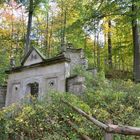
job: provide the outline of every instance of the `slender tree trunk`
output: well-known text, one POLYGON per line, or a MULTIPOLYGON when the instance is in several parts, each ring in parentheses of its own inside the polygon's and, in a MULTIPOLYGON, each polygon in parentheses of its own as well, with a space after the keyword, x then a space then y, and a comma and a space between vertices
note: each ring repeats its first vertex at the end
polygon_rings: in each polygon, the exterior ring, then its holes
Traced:
POLYGON ((45 39, 46 37, 45 44, 45 53, 48 57, 48 50, 47 52, 48 48, 48 43, 49 29, 49 11, 47 11, 47 16, 46 23, 47 21, 46 31, 46 35, 45 39))
POLYGON ((100 68, 100 52, 99 39, 99 35, 97 35, 97 63, 98 71, 100 68))
POLYGON ((64 0, 61 0, 61 21, 62 19, 61 24, 61 49, 62 53, 64 51, 66 51, 66 44, 65 46, 66 42, 66 32, 67 18, 67 9, 64 4, 64 0))
POLYGON ((120 42, 119 31, 117 27, 116 33, 117 39, 119 43, 118 43, 116 47, 115 45, 115 49, 117 49, 117 51, 115 53, 115 68, 116 70, 120 70, 120 47, 121 43, 120 45, 121 40, 120 42), (118 48, 119 49, 116 48, 117 46, 118 48))
POLYGON ((50 29, 50 34, 48 42, 48 59, 50 57, 52 52, 51 53, 52 49, 51 51, 52 47, 51 49, 52 45, 52 41, 53 29, 53 11, 52 14, 52 19, 50 29))
POLYGON ((11 41, 10 50, 10 58, 13 57, 13 41, 14 29, 13 16, 13 7, 12 5, 12 10, 11 23, 11 33, 10 37, 11 41))
MULTIPOLYGON (((107 66, 108 62, 108 59, 106 55, 104 55, 104 64, 105 72, 106 70, 108 67, 107 68, 108 64, 107 66)), ((105 40, 104 45, 104 49, 107 45, 107 39, 108 41, 107 33, 104 33, 104 38, 105 40)))
POLYGON ((21 12, 22 16, 22 22, 21 20, 22 24, 22 27, 21 27, 23 31, 22 34, 23 42, 22 43, 24 44, 22 44, 24 48, 21 50, 20 51, 20 60, 21 62, 23 57, 23 53, 25 50, 25 43, 24 45, 25 39, 25 25, 26 25, 24 17, 24 12, 23 7, 21 7, 22 9, 22 14, 21 12))
MULTIPOLYGON (((63 42, 65 45, 66 41, 66 30, 67 18, 67 8, 65 8, 64 15, 64 21, 63 25, 64 23, 63 28, 63 42)), ((66 49, 65 47, 64 50, 66 49)))
POLYGON ((132 20, 132 30, 133 36, 134 52, 134 56, 133 60, 134 58, 133 62, 134 60, 133 65, 134 79, 136 82, 140 82, 140 49, 139 34, 138 25, 138 21, 136 17, 137 17, 137 13, 138 7, 136 4, 135 0, 133 0, 132 3, 132 12, 136 15, 133 15, 132 20))
POLYGON ((64 50, 63 46, 64 48, 64 42, 63 37, 64 35, 63 28, 64 30, 63 25, 64 21, 63 23, 64 19, 64 15, 63 17, 64 13, 64 4, 63 0, 61 0, 61 49, 62 53, 64 50))
POLYGON ((25 47, 25 55, 28 51, 30 46, 30 36, 31 32, 32 22, 33 10, 34 12, 33 7, 33 0, 30 0, 29 9, 28 21, 27 30, 26 42, 25 47))
POLYGON ((94 41, 94 47, 93 45, 94 49, 93 47, 94 60, 94 67, 96 67, 96 34, 95 32, 94 41))
POLYGON ((47 10, 46 15, 46 26, 47 24, 46 29, 45 40, 45 44, 44 42, 45 45, 44 50, 46 56, 48 57, 48 45, 49 31, 49 5, 50 1, 48 0, 48 4, 46 10, 47 10))
POLYGON ((111 32, 111 28, 112 24, 111 26, 111 20, 109 20, 108 23, 108 29, 109 27, 108 36, 108 58, 109 68, 112 68, 112 45, 111 32))

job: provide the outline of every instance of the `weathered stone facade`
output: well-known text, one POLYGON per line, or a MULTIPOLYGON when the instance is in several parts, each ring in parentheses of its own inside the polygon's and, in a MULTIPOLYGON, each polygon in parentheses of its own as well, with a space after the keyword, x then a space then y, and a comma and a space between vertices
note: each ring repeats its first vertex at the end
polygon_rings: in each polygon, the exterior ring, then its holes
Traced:
POLYGON ((84 93, 85 89, 85 83, 84 85, 85 81, 85 77, 81 77, 81 76, 76 75, 68 78, 67 79, 67 85, 66 86, 67 90, 65 91, 76 94, 77 95, 82 95, 80 94, 84 93))
POLYGON ((80 48, 80 49, 67 48, 65 54, 68 59, 69 57, 71 61, 70 65, 71 73, 75 67, 79 65, 79 66, 83 66, 86 70, 88 67, 88 63, 87 58, 86 60, 84 54, 83 49, 80 48))
POLYGON ((4 107, 5 105, 5 101, 6 97, 7 87, 5 86, 0 86, 0 108, 4 107))
MULTIPOLYGON (((22 62, 21 61, 21 66, 12 68, 8 71, 6 72, 9 74, 8 79, 8 81, 6 99, 5 106, 7 106, 11 104, 19 101, 27 95, 29 94, 39 96, 37 97, 42 97, 42 95, 48 93, 49 90, 54 90, 62 92, 68 91, 74 93, 78 95, 84 92, 84 78, 79 76, 71 76, 71 72, 77 65, 81 65, 87 67, 82 49, 76 49, 68 48, 66 52, 64 52, 57 56, 49 59, 45 59, 39 51, 35 48, 31 48, 30 50, 24 58, 22 62)), ((4 100, 4 95, 3 98, 4 100)))

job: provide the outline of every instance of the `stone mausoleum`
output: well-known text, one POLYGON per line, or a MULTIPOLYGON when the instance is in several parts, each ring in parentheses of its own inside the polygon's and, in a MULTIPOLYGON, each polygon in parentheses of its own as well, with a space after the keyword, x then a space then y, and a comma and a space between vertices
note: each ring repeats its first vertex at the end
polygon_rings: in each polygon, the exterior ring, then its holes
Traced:
POLYGON ((4 92, 0 91, 1 102, 1 106, 0 107, 5 106, 7 106, 11 104, 19 101, 27 95, 30 94, 37 97, 41 97, 42 95, 47 93, 49 90, 53 90, 62 92, 69 91, 67 92, 72 92, 76 94, 80 94, 83 92, 84 88, 84 78, 79 76, 72 76, 71 73, 74 68, 79 65, 81 65, 86 68, 87 68, 87 62, 84 56, 83 50, 81 49, 67 48, 65 52, 62 53, 55 57, 49 59, 45 59, 45 58, 36 48, 32 47, 26 55, 21 63, 21 65, 17 67, 13 67, 9 70, 7 72, 9 76, 8 75, 7 88, 7 93, 3 88, 4 92))

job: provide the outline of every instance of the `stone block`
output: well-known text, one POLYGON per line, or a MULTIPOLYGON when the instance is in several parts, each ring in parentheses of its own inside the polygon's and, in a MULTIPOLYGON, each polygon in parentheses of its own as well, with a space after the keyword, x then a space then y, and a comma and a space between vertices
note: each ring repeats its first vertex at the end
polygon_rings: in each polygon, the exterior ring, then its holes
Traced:
POLYGON ((67 77, 66 91, 69 92, 73 93, 77 95, 82 95, 80 94, 84 93, 85 89, 85 83, 84 85, 85 79, 85 78, 81 76, 73 76, 68 78, 67 77))

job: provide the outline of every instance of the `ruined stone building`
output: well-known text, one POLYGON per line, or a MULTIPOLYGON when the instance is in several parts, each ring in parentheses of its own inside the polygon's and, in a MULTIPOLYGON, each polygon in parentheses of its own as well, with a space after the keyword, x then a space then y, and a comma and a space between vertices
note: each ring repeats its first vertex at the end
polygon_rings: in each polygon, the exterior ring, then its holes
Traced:
POLYGON ((20 66, 16 67, 13 67, 9 70, 6 72, 8 73, 7 90, 3 89, 3 91, 0 90, 1 105, 0 107, 5 106, 7 106, 13 103, 17 102, 29 94, 39 97, 46 93, 50 90, 54 90, 62 92, 68 91, 70 92, 74 92, 78 94, 82 92, 83 88, 83 84, 84 78, 77 76, 72 76, 71 73, 74 68, 78 65, 83 65, 81 66, 87 67, 87 62, 85 58, 84 59, 84 54, 82 49, 79 49, 67 48, 65 52, 62 53, 55 57, 49 59, 45 59, 45 58, 36 48, 32 47, 23 59, 20 66))

